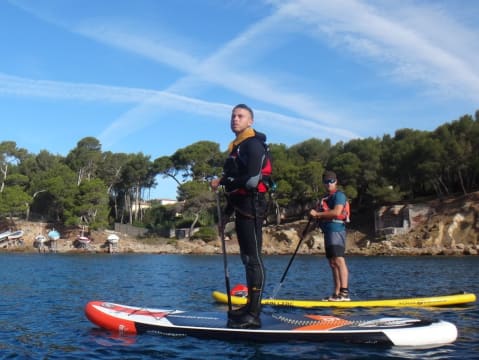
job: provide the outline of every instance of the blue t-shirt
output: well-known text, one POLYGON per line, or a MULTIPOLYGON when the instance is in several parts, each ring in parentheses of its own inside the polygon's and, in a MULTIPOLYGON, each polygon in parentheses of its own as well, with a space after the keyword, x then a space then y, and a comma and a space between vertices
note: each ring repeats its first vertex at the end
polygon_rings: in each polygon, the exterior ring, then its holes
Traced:
MULTIPOLYGON (((334 232, 345 231, 345 225, 344 221, 336 220, 321 220, 320 226, 323 232, 334 232)), ((333 209, 336 205, 340 204, 344 206, 346 205, 347 199, 346 195, 341 191, 336 191, 334 194, 330 195, 326 201, 329 209, 333 209)))

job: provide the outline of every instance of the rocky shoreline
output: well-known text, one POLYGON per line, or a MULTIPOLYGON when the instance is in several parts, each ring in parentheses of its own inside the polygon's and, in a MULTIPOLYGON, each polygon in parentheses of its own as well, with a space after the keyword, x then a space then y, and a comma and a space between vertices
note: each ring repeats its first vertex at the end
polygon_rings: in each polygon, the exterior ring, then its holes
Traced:
MULTIPOLYGON (((373 256, 377 255, 392 256, 450 256, 479 255, 479 191, 466 196, 431 201, 426 205, 432 209, 431 216, 427 217, 423 223, 405 233, 386 237, 378 238, 373 235, 371 230, 361 231, 353 229, 348 229, 347 255, 373 256)), ((55 242, 55 251, 61 253, 106 253, 111 252, 130 253, 177 254, 222 254, 222 240, 209 241, 169 238, 138 238, 110 231, 95 231, 90 234, 91 243, 83 248, 77 248, 75 241, 79 233, 78 229, 74 230, 58 229, 62 237, 55 242), (106 240, 115 233, 120 239, 114 247, 106 240)), ((265 227, 263 233, 263 252, 268 255, 276 254, 281 255, 294 253, 307 222, 303 220, 290 223, 265 227)), ((47 234, 53 225, 42 222, 28 222, 16 219, 14 229, 24 231, 22 243, 10 246, 5 242, 0 245, 0 252, 40 252, 34 245, 34 238, 40 234, 47 234)), ((322 233, 317 230, 308 233, 298 251, 299 254, 324 254, 324 242, 322 233)), ((225 240, 227 254, 239 254, 239 249, 235 236, 225 240)))
MULTIPOLYGON (((37 234, 44 232, 47 224, 20 222, 16 225, 25 230, 25 234, 22 246, 2 247, 0 251, 11 252, 37 253, 42 252, 75 253, 140 253, 163 254, 203 254, 207 255, 222 254, 222 244, 220 239, 208 242, 198 239, 193 240, 185 239, 149 238, 144 239, 131 237, 125 234, 116 233, 120 239, 116 245, 112 246, 107 240, 112 231, 97 231, 92 233, 92 241, 87 247, 77 248, 75 242, 76 234, 68 234, 56 241, 54 250, 47 248, 40 250, 34 246, 34 239, 37 234)), ((452 245, 412 246, 401 237, 379 240, 369 238, 366 234, 351 229, 348 233, 348 240, 347 255, 374 256, 378 255, 391 256, 443 256, 477 255, 479 251, 479 245, 458 243, 452 245)), ((265 227, 264 232, 264 239, 263 252, 267 255, 285 255, 294 253, 300 240, 300 235, 306 224, 305 220, 279 226, 265 227)), ((315 230, 308 234, 303 241, 297 254, 324 254, 324 240, 320 231, 315 230)), ((239 247, 234 236, 225 240, 226 249, 228 254, 239 254, 239 247)))

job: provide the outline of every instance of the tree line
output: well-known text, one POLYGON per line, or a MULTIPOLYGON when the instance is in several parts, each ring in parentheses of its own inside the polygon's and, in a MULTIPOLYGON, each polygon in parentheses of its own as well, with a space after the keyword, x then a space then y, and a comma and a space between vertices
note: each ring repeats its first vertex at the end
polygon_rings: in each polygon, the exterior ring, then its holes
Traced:
MULTIPOLYGON (((68 225, 87 225, 93 228, 106 228, 115 222, 128 223, 147 227, 154 233, 169 227, 199 224, 206 227, 216 222, 215 194, 211 193, 208 184, 211 177, 221 175, 223 162, 227 154, 221 151, 218 143, 211 141, 200 141, 179 149, 170 156, 164 156, 154 159, 142 153, 131 154, 102 151, 100 141, 93 137, 85 137, 65 156, 55 155, 45 150, 33 154, 17 146, 15 141, 0 141, 0 216, 7 217, 19 216, 58 222, 68 225), (144 201, 149 199, 149 193, 157 184, 157 177, 172 178, 177 184, 177 205, 163 206, 153 199, 149 208, 143 207, 144 201)), ((478 189, 479 151, 479 110, 473 116, 465 115, 458 119, 444 124, 431 131, 400 129, 393 134, 375 138, 370 137, 332 144, 329 139, 312 138, 289 147, 283 144, 270 144, 276 189, 272 196, 273 208, 277 216, 278 208, 288 218, 300 217, 323 194, 322 175, 327 168, 337 173, 342 188, 351 200, 353 212, 370 212, 379 205, 404 201, 411 202, 430 197, 442 197, 458 193, 465 194, 478 189)))

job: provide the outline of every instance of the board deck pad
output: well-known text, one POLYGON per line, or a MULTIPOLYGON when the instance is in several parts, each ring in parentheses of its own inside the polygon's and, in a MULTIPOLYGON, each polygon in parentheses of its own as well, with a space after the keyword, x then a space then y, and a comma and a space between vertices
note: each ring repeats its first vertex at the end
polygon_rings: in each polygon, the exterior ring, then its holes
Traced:
MULTIPOLYGON (((346 308, 361 307, 428 307, 449 306, 462 305, 472 303, 476 301, 476 295, 472 293, 458 293, 454 294, 425 297, 416 297, 392 299, 363 300, 341 301, 306 300, 296 299, 280 299, 262 298, 262 305, 307 308, 336 307, 346 308)), ((216 302, 227 304, 228 298, 226 293, 218 291, 213 291, 212 295, 216 302)), ((231 296, 231 301, 232 305, 238 306, 246 304, 246 297, 238 296, 231 296)))
POLYGON ((454 324, 441 320, 436 320, 394 317, 366 317, 358 318, 352 317, 344 318, 327 315, 265 312, 261 314, 262 327, 258 329, 232 329, 227 327, 227 312, 204 312, 146 308, 101 301, 90 301, 85 307, 85 314, 90 321, 101 328, 123 334, 136 334, 149 333, 172 336, 194 336, 199 338, 235 341, 242 340, 259 342, 310 341, 318 342, 325 341, 335 341, 351 343, 361 343, 403 346, 438 346, 454 342, 457 337, 457 329, 454 324))

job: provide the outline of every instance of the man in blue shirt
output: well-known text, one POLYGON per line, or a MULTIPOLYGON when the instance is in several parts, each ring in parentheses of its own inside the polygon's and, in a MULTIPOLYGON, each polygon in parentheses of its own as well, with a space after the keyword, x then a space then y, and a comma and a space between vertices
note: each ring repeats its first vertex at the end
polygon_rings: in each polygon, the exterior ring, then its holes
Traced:
POLYGON ((319 220, 320 227, 324 234, 325 248, 326 256, 329 262, 332 272, 334 284, 334 291, 332 295, 324 300, 333 301, 350 301, 348 283, 348 270, 344 256, 346 245, 346 232, 345 223, 349 218, 349 208, 345 194, 337 189, 337 179, 336 174, 332 171, 326 171, 323 176, 323 181, 328 193, 319 203, 317 208, 310 211, 310 216, 315 219, 319 220))

